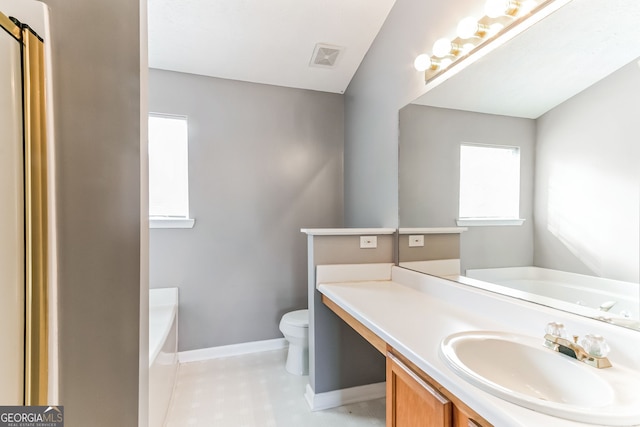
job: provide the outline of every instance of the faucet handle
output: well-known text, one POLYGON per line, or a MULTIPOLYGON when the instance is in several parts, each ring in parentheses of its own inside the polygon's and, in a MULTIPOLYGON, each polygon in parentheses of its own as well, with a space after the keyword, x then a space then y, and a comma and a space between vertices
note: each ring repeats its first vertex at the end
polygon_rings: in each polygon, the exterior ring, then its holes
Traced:
POLYGON ((545 329, 545 333, 554 336, 562 338, 566 338, 566 332, 564 326, 564 324, 560 322, 549 322, 546 327, 545 329))
POLYGON ((610 348, 607 342, 602 336, 594 334, 586 334, 581 341, 581 344, 585 351, 592 356, 600 358, 605 357, 609 354, 610 348))

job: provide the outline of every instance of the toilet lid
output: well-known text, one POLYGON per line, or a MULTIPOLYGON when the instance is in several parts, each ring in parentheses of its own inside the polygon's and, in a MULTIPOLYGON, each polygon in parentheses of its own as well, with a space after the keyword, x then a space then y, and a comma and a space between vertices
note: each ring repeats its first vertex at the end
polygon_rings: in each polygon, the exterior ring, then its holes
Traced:
POLYGON ((287 313, 283 316, 283 321, 290 325, 301 327, 308 327, 309 320, 308 309, 299 310, 287 313))

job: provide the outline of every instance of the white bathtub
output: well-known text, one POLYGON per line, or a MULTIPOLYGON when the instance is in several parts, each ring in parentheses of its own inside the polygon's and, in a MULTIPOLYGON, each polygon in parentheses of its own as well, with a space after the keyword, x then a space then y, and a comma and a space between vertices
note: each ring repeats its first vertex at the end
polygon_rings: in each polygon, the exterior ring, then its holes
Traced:
POLYGON ((599 308, 602 304, 610 301, 616 303, 606 314, 635 319, 639 319, 639 284, 578 274, 543 268, 527 266, 521 267, 478 269, 467 269, 465 275, 470 278, 492 283, 510 288, 520 293, 521 297, 543 303, 548 302, 544 299, 558 300, 562 302, 582 306, 600 313, 599 308))
POLYGON ((177 343, 178 299, 178 288, 164 288, 160 289, 150 289, 149 294, 149 386, 149 427, 159 427, 163 426, 173 391, 178 366, 177 343))

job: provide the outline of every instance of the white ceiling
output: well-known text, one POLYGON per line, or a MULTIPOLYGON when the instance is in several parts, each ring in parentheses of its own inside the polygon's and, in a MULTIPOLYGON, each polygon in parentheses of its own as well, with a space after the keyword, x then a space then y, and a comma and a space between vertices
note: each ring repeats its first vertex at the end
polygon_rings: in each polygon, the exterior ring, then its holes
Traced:
POLYGON ((149 67, 155 68, 251 82, 337 93, 344 92, 396 0, 148 0, 149 54, 149 67), (344 47, 334 68, 309 67, 316 43, 344 47))
POLYGON ((425 94, 413 103, 418 104, 480 112, 529 118, 536 118, 623 66, 640 57, 640 0, 574 0, 501 47, 425 94))

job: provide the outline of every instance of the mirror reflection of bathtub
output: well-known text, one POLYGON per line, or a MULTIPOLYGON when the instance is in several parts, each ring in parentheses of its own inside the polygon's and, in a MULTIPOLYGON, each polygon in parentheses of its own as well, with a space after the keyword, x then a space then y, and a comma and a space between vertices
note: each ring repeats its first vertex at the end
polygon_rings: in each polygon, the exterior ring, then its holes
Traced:
MULTIPOLYGON (((637 299, 637 284, 633 283, 531 266, 525 267, 490 268, 482 269, 468 269, 465 273, 466 277, 483 281, 510 288, 525 295, 529 299, 539 297, 562 301, 589 309, 593 315, 599 315, 605 318, 610 317, 639 319, 637 299)), ((575 306, 574 310, 581 309, 575 306)))

